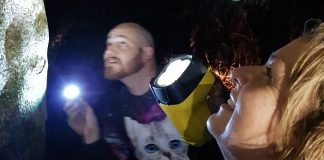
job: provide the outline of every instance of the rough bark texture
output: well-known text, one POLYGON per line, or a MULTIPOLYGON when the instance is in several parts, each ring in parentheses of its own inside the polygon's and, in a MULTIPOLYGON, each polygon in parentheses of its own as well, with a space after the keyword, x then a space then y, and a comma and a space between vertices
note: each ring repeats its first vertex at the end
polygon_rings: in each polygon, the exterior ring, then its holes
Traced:
POLYGON ((48 33, 48 28, 44 5, 42 0, 0 0, 0 160, 36 160, 43 159, 44 154, 45 122, 45 105, 40 105, 45 92, 47 79, 47 70, 48 66, 47 59, 48 33))

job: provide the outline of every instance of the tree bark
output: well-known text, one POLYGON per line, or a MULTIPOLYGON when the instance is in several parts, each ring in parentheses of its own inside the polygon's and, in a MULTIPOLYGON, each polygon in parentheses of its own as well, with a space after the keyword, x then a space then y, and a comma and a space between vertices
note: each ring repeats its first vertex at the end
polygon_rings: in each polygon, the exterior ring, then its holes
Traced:
POLYGON ((48 62, 47 64, 48 29, 47 20, 43 0, 0 0, 0 160, 40 160, 44 158, 45 128, 45 102, 41 103, 46 89, 48 62))

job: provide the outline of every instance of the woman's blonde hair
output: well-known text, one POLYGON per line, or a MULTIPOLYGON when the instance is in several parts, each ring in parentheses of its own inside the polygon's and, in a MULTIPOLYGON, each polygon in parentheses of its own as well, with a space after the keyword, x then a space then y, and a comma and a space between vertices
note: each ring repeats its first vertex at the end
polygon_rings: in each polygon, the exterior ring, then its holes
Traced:
POLYGON ((311 38, 310 42, 303 52, 301 56, 293 68, 290 76, 290 80, 286 100, 279 108, 280 118, 281 117, 278 128, 278 132, 277 145, 280 156, 280 159, 319 159, 320 157, 324 158, 324 23, 322 23, 309 35, 304 35, 305 38, 311 38))

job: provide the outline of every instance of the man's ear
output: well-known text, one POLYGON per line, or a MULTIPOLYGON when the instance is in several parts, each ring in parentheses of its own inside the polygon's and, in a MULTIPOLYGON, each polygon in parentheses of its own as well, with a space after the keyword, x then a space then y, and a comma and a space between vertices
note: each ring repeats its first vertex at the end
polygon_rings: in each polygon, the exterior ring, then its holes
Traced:
POLYGON ((143 47, 143 61, 147 61, 154 58, 154 48, 150 47, 143 47))

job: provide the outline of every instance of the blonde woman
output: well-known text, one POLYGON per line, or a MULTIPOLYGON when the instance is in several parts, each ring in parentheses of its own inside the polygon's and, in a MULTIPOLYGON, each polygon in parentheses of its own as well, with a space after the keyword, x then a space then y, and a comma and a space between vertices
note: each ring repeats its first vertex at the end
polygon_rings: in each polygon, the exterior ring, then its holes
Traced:
POLYGON ((265 65, 261 66, 246 66, 237 68, 232 71, 232 79, 236 86, 231 93, 231 100, 226 104, 221 105, 219 112, 210 116, 207 123, 208 129, 218 142, 225 159, 245 159, 249 160, 254 159, 324 159, 324 23, 320 23, 317 28, 297 39, 273 53, 265 65))

